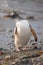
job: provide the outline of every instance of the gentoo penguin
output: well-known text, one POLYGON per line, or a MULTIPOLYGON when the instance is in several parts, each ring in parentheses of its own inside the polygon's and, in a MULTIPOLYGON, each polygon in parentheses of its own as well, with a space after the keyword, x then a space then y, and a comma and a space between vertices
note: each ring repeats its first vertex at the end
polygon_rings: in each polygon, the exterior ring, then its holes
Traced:
POLYGON ((15 42, 16 50, 19 51, 20 49, 18 48, 21 48, 25 46, 28 42, 30 40, 31 34, 34 36, 36 42, 37 40, 37 36, 34 29, 32 28, 28 21, 29 20, 19 20, 21 21, 17 21, 16 24, 14 31, 15 40, 14 38, 15 42))
MULTIPOLYGON (((16 23, 16 25, 14 31, 14 35, 15 39, 14 39, 17 52, 18 51, 20 51, 20 48, 24 47, 28 42, 30 39, 30 38, 32 34, 36 42, 37 40, 37 35, 35 31, 29 23, 29 21, 28 20, 21 17, 15 12, 10 13, 12 14, 6 15, 5 14, 4 18, 9 18, 16 19, 14 18, 18 19, 16 23)), ((30 17, 30 19, 31 19, 31 18, 30 17)))

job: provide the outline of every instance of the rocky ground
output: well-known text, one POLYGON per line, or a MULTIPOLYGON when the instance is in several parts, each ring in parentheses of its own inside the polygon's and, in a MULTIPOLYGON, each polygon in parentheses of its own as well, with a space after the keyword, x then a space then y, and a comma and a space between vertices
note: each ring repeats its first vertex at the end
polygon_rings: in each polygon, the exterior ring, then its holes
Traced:
POLYGON ((25 51, 22 50, 18 52, 14 50, 11 51, 10 49, 10 51, 6 49, 0 48, 0 65, 10 65, 8 64, 13 65, 43 65, 43 44, 39 44, 41 43, 37 44, 33 43, 31 44, 29 49, 25 51))
MULTIPOLYGON (((4 23, 4 26, 3 27, 5 26, 5 29, 3 30, 2 25, 0 29, 0 37, 2 37, 0 38, 0 42, 2 42, 2 43, 6 43, 7 48, 4 48, 2 47, 2 48, 0 48, 0 65, 43 65, 43 26, 42 25, 43 22, 40 22, 40 21, 35 21, 34 19, 33 21, 30 21, 31 24, 34 24, 35 23, 35 25, 36 25, 37 22, 37 28, 38 30, 40 29, 40 31, 37 32, 37 33, 39 37, 38 38, 40 38, 39 40, 41 39, 41 41, 40 42, 38 41, 38 42, 34 42, 34 40, 32 40, 30 41, 29 49, 24 51, 24 50, 21 49, 19 52, 15 51, 15 45, 14 45, 14 35, 13 35, 13 31, 15 30, 13 29, 12 25, 14 26, 15 25, 15 22, 11 20, 11 21, 6 21, 6 20, 1 21, 1 23, 4 23), (10 25, 8 26, 8 25, 10 25), (5 34, 7 34, 5 35, 5 34), (40 36, 42 36, 40 37, 40 36), (13 25, 14 24, 14 25, 13 25), (8 27, 8 28, 7 28, 8 27), (42 38, 41 38, 42 37, 42 38), (2 39, 2 40, 1 40, 2 39)), ((5 44, 4 45, 5 46, 5 44)), ((34 26, 35 27, 35 26, 34 26)))
POLYGON ((0 1, 0 65, 43 65, 43 1, 42 3, 43 0, 37 0, 33 1, 35 0, 29 1, 31 0, 3 0, 5 1, 1 0, 0 1), (14 39, 13 33, 14 31, 15 23, 16 23, 14 19, 4 19, 3 16, 4 15, 7 13, 9 13, 7 14, 11 13, 11 9, 12 11, 16 10, 15 11, 17 10, 20 15, 24 18, 26 17, 28 20, 29 18, 29 22, 32 26, 36 32, 38 36, 38 42, 36 42, 36 44, 33 42, 31 41, 30 43, 32 44, 28 47, 30 48, 26 51, 21 50, 20 52, 16 52, 15 50, 14 39), (29 16, 33 16, 31 20, 31 17, 28 17, 29 16), (7 46, 7 50, 6 48, 7 46))

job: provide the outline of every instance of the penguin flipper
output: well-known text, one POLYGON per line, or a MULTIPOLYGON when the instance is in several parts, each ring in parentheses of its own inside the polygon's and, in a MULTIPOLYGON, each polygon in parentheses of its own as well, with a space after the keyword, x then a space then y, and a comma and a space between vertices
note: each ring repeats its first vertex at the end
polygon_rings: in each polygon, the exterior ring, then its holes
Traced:
POLYGON ((30 30, 35 39, 36 42, 38 38, 37 39, 37 35, 35 31, 32 27, 30 24, 30 30))

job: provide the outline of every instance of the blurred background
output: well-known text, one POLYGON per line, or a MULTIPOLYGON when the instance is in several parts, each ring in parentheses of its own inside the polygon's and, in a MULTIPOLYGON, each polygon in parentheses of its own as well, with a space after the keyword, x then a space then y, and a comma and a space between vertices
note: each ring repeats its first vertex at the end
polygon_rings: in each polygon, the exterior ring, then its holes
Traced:
POLYGON ((29 20, 29 22, 31 25, 35 30, 38 36, 38 42, 39 42, 43 43, 43 0, 0 0, 0 48, 9 48, 9 44, 11 44, 12 49, 14 45, 13 31, 16 23, 14 19, 10 19, 10 18, 8 19, 4 19, 3 16, 10 13, 10 12, 14 11, 18 11, 19 15, 21 15, 23 17, 29 16, 33 16, 37 19, 33 20, 29 20))

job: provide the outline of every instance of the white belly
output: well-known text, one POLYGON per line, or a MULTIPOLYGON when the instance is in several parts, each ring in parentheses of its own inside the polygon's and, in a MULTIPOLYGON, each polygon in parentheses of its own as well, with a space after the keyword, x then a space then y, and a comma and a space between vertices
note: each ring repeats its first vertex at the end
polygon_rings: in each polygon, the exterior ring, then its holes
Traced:
POLYGON ((29 41, 31 33, 30 30, 29 24, 27 20, 23 20, 21 21, 16 23, 17 30, 18 36, 18 38, 16 35, 15 40, 15 45, 16 43, 18 47, 25 46, 23 45, 27 44, 28 40, 29 41))

